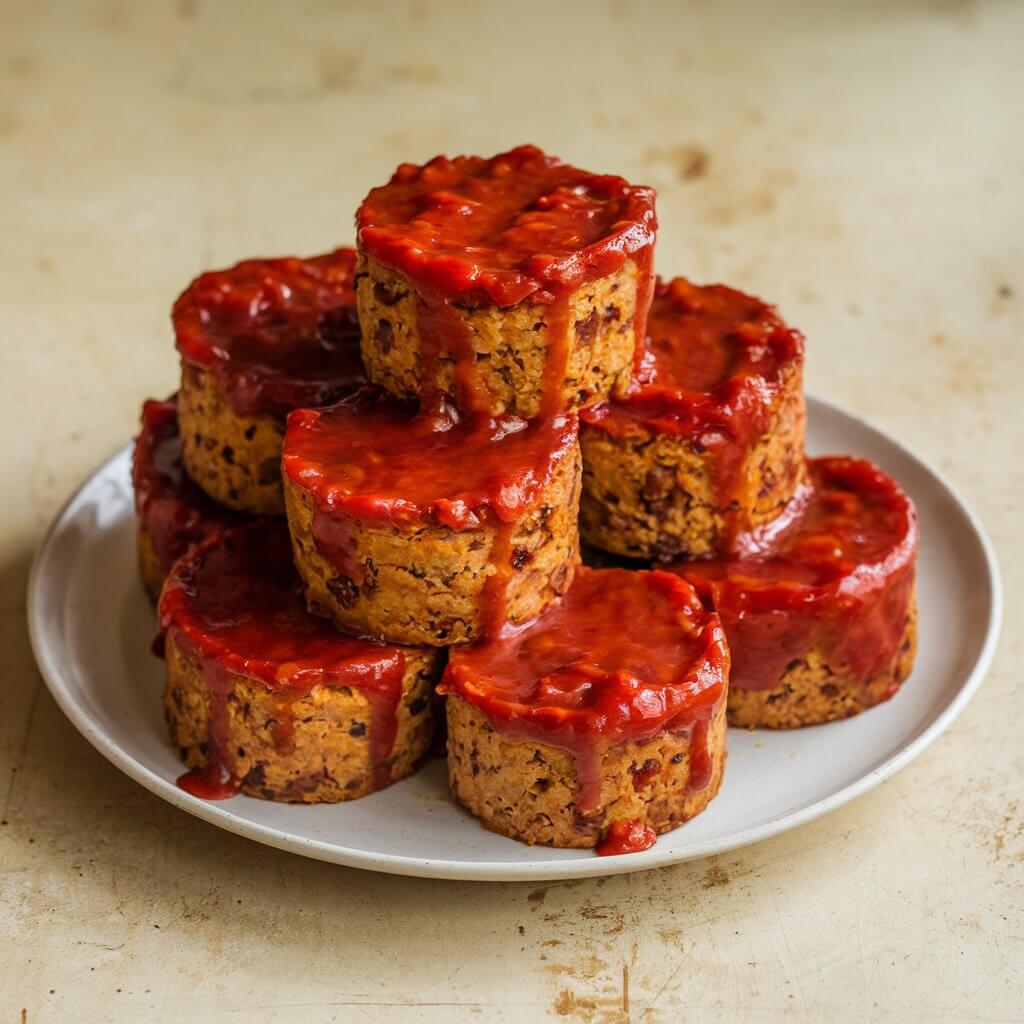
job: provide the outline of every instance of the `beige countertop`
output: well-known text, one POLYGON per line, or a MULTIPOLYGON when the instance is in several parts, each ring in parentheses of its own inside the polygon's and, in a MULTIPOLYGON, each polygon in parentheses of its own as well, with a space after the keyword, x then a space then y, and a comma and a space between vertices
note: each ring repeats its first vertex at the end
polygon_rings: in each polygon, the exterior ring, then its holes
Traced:
POLYGON ((1022 135, 1024 4, 1005 2, 714 4, 407 3, 7 2, 0 32, 0 292, 4 502, 0 503, 0 1021, 631 1021, 1013 1021, 1024 1017, 1024 778, 1022 648, 1024 447, 1024 143, 1022 135), (43 688, 26 640, 24 588, 30 559, 47 523, 78 480, 134 433, 140 400, 174 390, 176 368, 167 315, 172 298, 196 271, 254 254, 311 253, 350 239, 356 202, 400 161, 446 152, 492 152, 523 140, 659 188, 661 271, 727 281, 773 299, 808 335, 808 388, 874 420, 943 469, 979 511, 999 551, 1007 595, 1007 622, 993 671, 965 715, 921 759, 884 786, 825 819, 750 849, 642 875, 547 885, 442 883, 377 875, 307 861, 244 841, 175 810, 118 773, 73 730, 43 688))

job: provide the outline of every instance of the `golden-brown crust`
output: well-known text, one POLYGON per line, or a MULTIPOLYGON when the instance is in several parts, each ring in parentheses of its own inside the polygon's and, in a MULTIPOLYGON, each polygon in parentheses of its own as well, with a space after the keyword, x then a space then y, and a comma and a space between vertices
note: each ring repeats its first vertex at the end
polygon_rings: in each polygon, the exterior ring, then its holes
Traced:
POLYGON ((731 687, 728 700, 728 722, 732 727, 783 729, 798 728, 850 717, 890 698, 910 674, 916 653, 917 639, 917 602, 912 597, 901 642, 890 667, 865 682, 848 678, 841 667, 830 665, 819 651, 812 651, 788 667, 778 686, 768 690, 747 690, 731 687))
POLYGON ((280 464, 284 427, 278 419, 270 415, 249 416, 236 413, 217 384, 213 374, 197 366, 183 362, 181 388, 178 400, 178 413, 182 444, 182 460, 190 477, 214 500, 231 509, 261 515, 281 515, 284 511, 280 464))
MULTIPOLYGON (((570 346, 567 369, 561 389, 561 409, 576 409, 624 392, 629 383, 635 344, 634 319, 640 273, 634 261, 628 259, 622 268, 605 277, 589 282, 571 295, 566 321, 570 346)), ((481 390, 490 396, 489 407, 494 414, 508 413, 531 419, 540 411, 547 352, 552 343, 552 306, 532 298, 511 307, 484 306, 477 309, 453 305, 451 310, 462 318, 476 356, 475 370, 481 390)), ((419 333, 419 297, 407 279, 362 254, 357 271, 357 305, 362 333, 361 348, 369 380, 404 399, 421 397, 423 366, 419 333)), ((438 369, 436 385, 448 394, 455 394, 454 361, 446 355, 438 369)))
POLYGON ((455 798, 480 819, 486 828, 525 843, 568 848, 591 848, 598 843, 614 820, 640 821, 660 834, 675 828, 702 811, 719 791, 726 757, 726 728, 724 700, 710 723, 707 739, 712 768, 707 786, 689 790, 690 736, 666 732, 646 742, 630 742, 608 749, 602 761, 601 798, 595 811, 584 814, 577 809, 577 775, 574 757, 564 750, 528 741, 514 742, 502 738, 483 713, 458 695, 447 696, 449 782, 455 798))
POLYGON ((750 530, 768 523, 780 513, 805 478, 804 452, 805 410, 800 367, 787 369, 766 431, 751 444, 743 456, 738 476, 742 484, 735 497, 736 507, 723 509, 712 474, 714 454, 694 445, 687 437, 670 434, 652 434, 639 424, 629 437, 618 437, 597 425, 581 423, 580 439, 584 463, 580 526, 584 543, 622 557, 670 560, 680 557, 704 557, 718 553, 729 533, 750 530))
MULTIPOLYGON (((228 735, 225 747, 235 777, 241 781, 241 793, 270 800, 309 803, 353 800, 377 789, 368 748, 371 725, 369 701, 355 688, 318 686, 289 704, 261 683, 236 674, 227 702, 228 735), (294 723, 289 743, 280 750, 274 732, 283 714, 290 714, 294 723)), ((163 703, 171 739, 189 769, 205 765, 210 696, 199 660, 170 632, 166 643, 167 677, 163 703)), ((412 773, 430 748, 434 730, 432 691, 439 664, 439 652, 421 649, 407 651, 402 697, 397 714, 397 731, 389 764, 392 783, 412 773)))
MULTIPOLYGON (((296 566, 303 579, 310 608, 333 619, 343 630, 396 643, 444 646, 474 640, 480 635, 488 580, 495 572, 494 555, 497 528, 489 521, 474 529, 457 531, 430 521, 404 529, 384 523, 347 518, 346 529, 359 579, 346 575, 319 552, 313 537, 313 498, 285 475, 285 493, 296 566)), ((508 559, 507 612, 510 622, 531 619, 559 597, 571 581, 572 567, 579 561, 577 516, 580 470, 578 450, 557 464, 546 487, 542 489, 516 525, 504 557, 508 559)))
POLYGON ((156 553, 149 535, 144 526, 140 526, 137 532, 137 552, 140 575, 145 589, 151 600, 155 603, 158 599, 166 577, 166 573, 156 553))

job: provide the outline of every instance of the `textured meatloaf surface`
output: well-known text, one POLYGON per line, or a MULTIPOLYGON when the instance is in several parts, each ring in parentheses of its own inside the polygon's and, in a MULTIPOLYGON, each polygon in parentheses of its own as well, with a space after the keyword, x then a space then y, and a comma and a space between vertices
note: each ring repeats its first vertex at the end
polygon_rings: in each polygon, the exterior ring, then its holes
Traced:
POLYGON ((601 796, 598 808, 583 815, 576 806, 578 783, 575 758, 564 750, 530 741, 512 742, 500 735, 482 713, 456 694, 447 698, 449 780, 454 796, 489 829, 525 843, 568 848, 595 847, 614 820, 640 821, 658 833, 669 831, 702 811, 718 792, 726 758, 726 726, 724 701, 709 724, 707 740, 712 772, 706 786, 690 789, 690 732, 664 732, 646 742, 630 742, 608 748, 601 763, 601 796))
MULTIPOLYGON (((344 801, 361 797, 377 789, 368 748, 372 713, 367 698, 355 688, 318 686, 290 700, 255 680, 234 673, 227 702, 229 763, 245 794, 270 800, 307 803, 344 801), (280 724, 284 717, 292 723, 289 741, 281 743, 280 724)), ((188 768, 202 767, 206 763, 210 697, 199 658, 176 640, 173 631, 167 637, 167 681, 163 702, 172 740, 188 768)), ((429 750, 434 732, 432 692, 440 657, 432 650, 410 650, 406 654, 401 700, 397 712, 397 731, 388 765, 390 782, 396 781, 412 773, 429 750)))
POLYGON ((506 605, 509 621, 532 619, 568 587, 578 556, 577 520, 580 471, 578 452, 560 462, 513 529, 509 545, 497 544, 499 529, 492 517, 474 529, 456 530, 432 521, 403 526, 343 516, 351 550, 349 573, 343 572, 319 551, 313 533, 314 503, 310 495, 285 476, 287 507, 296 565, 305 582, 309 607, 333 619, 342 629, 395 643, 443 646, 471 641, 481 635, 489 579, 496 573, 495 556, 502 558, 507 576, 506 605))
POLYGON ((728 703, 728 722, 733 727, 787 729, 814 725, 853 716, 892 697, 911 672, 917 647, 917 605, 912 601, 899 647, 890 665, 866 681, 852 677, 842 664, 830 664, 821 651, 812 650, 788 666, 778 685, 767 690, 730 689, 728 703))
POLYGON ((227 398, 219 389, 213 374, 199 367, 184 363, 179 401, 179 420, 183 444, 183 460, 190 477, 214 500, 231 509, 262 515, 282 515, 284 510, 280 465, 284 426, 280 419, 272 415, 243 415, 235 412, 227 398))
MULTIPOLYGON (((540 412, 548 353, 557 343, 553 332, 564 328, 569 349, 566 372, 557 384, 560 396, 557 409, 575 409, 623 392, 628 385, 634 355, 637 296, 640 274, 635 263, 628 260, 620 269, 603 278, 588 282, 569 295, 564 324, 552 320, 553 307, 532 297, 514 306, 453 307, 473 349, 476 386, 486 397, 493 414, 507 413, 529 418, 540 412)), ((401 398, 418 398, 424 391, 424 361, 419 327, 421 303, 413 286, 396 272, 363 255, 357 280, 357 301, 361 326, 363 359, 369 379, 401 398)), ((442 355, 434 386, 449 394, 456 394, 454 355, 442 355)))
POLYGON ((583 542, 616 555, 667 561, 680 557, 701 557, 717 553, 733 533, 753 530, 770 522, 781 512, 804 478, 805 411, 800 370, 787 371, 767 429, 737 456, 741 461, 740 475, 745 482, 741 498, 723 508, 716 492, 714 469, 715 454, 682 435, 651 432, 638 425, 628 436, 618 436, 590 423, 581 423, 580 439, 584 462, 580 525, 583 542))

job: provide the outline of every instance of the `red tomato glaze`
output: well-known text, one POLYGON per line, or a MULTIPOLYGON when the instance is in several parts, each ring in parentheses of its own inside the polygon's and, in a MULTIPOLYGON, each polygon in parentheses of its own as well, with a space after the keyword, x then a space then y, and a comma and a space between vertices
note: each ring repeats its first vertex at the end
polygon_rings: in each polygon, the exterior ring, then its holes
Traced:
POLYGON ((811 490, 766 547, 745 557, 676 563, 672 569, 694 584, 707 606, 718 612, 727 633, 732 656, 731 687, 752 690, 774 689, 789 664, 816 649, 835 670, 841 667, 847 678, 865 682, 889 667, 902 639, 914 585, 918 522, 913 504, 900 487, 870 462, 842 457, 810 459, 811 490))
POLYGON ((371 190, 357 213, 359 243, 368 256, 408 278, 417 292, 425 393, 431 392, 442 355, 455 361, 458 406, 467 411, 487 410, 489 397, 477 386, 473 346, 462 316, 452 305, 510 307, 528 299, 546 308, 537 317, 548 326, 549 346, 543 384, 542 415, 557 412, 569 353, 569 295, 583 284, 611 274, 632 258, 641 270, 634 327, 638 341, 642 339, 653 278, 651 267, 657 223, 654 191, 611 175, 596 175, 568 165, 532 146, 522 146, 494 157, 438 157, 423 166, 401 164, 388 184, 371 190))
POLYGON ((176 301, 172 315, 178 349, 184 361, 210 371, 237 415, 272 415, 282 420, 293 408, 321 405, 338 399, 365 381, 359 349, 359 331, 355 308, 355 251, 344 247, 315 258, 250 259, 225 270, 207 272, 196 278, 176 301))
POLYGON ((132 464, 132 479, 137 519, 149 538, 158 559, 165 572, 191 546, 226 524, 238 521, 242 518, 217 505, 198 488, 185 473, 181 460, 181 444, 177 416, 177 400, 175 396, 163 401, 147 400, 143 406, 140 433, 135 442, 132 464))
POLYGON ((609 274, 631 256, 653 245, 657 226, 653 189, 632 185, 618 176, 593 174, 568 165, 532 146, 522 146, 488 159, 468 155, 451 159, 440 156, 422 166, 402 164, 387 185, 372 189, 356 214, 360 245, 374 259, 397 270, 419 286, 465 302, 513 306, 536 292, 578 287, 582 282, 609 274))
POLYGON ((612 822, 605 836, 595 848, 595 852, 601 856, 611 856, 641 852, 653 846, 657 838, 655 831, 649 826, 638 820, 620 819, 612 822))
POLYGON ((744 485, 743 460, 751 444, 767 430, 775 401, 789 374, 802 371, 804 345, 801 333, 786 326, 775 308, 755 298, 721 285, 697 286, 682 278, 658 283, 648 318, 646 344, 641 348, 630 394, 582 411, 583 423, 619 437, 653 434, 679 435, 689 439, 698 450, 713 453, 712 469, 720 508, 725 509, 744 485))
POLYGON ((579 789, 577 804, 582 812, 592 811, 600 800, 602 759, 607 748, 629 741, 646 741, 667 730, 685 732, 691 735, 691 784, 698 789, 708 783, 707 724, 726 692, 730 661, 724 633, 715 616, 706 612, 693 589, 668 572, 578 568, 571 586, 562 599, 529 624, 508 627, 495 639, 453 649, 441 688, 442 692, 459 695, 485 715, 495 729, 514 742, 529 741, 568 750, 576 760, 579 789))
POLYGON ((528 422, 514 417, 461 419, 447 408, 434 415, 416 414, 413 408, 370 390, 322 410, 298 410, 289 417, 283 449, 283 470, 293 482, 312 494, 318 511, 405 526, 428 519, 456 530, 473 529, 490 515, 508 523, 518 520, 560 462, 573 456, 576 447, 577 417, 570 414, 528 422))
POLYGON ((307 610, 300 580, 293 566, 289 534, 282 521, 272 520, 241 526, 212 536, 175 564, 159 602, 160 630, 188 649, 200 662, 210 694, 208 764, 183 776, 178 783, 193 794, 215 799, 236 793, 241 782, 233 776, 231 751, 226 748, 228 699, 237 675, 256 681, 280 698, 280 716, 273 740, 285 752, 292 742, 291 702, 318 686, 351 687, 360 691, 370 703, 369 753, 378 787, 388 783, 387 765, 396 732, 396 710, 400 699, 405 660, 403 648, 345 636, 307 610))
POLYGON ((283 449, 283 470, 293 482, 311 494, 314 506, 312 532, 319 552, 348 578, 361 583, 364 569, 353 555, 352 520, 373 521, 403 528, 426 522, 461 531, 490 526, 495 530, 490 559, 497 569, 484 587, 481 629, 490 634, 505 624, 507 585, 514 553, 510 544, 517 524, 561 463, 577 456, 578 419, 573 413, 528 422, 511 416, 495 419, 477 416, 462 419, 448 407, 419 412, 371 389, 366 390, 324 410, 298 410, 289 416, 283 449))

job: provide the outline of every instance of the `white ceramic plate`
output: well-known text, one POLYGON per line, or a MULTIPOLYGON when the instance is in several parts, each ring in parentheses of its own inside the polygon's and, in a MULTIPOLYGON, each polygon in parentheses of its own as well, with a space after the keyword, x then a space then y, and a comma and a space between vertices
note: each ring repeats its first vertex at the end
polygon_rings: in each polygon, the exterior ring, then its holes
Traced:
POLYGON ((160 701, 164 665, 148 652, 156 621, 136 572, 128 446, 99 468, 75 494, 53 524, 35 560, 29 586, 28 614, 35 656, 54 698, 81 733, 122 771, 181 809, 240 835, 296 853, 342 864, 401 874, 462 879, 537 880, 629 872, 718 853, 765 839, 819 817, 879 784, 914 759, 951 724, 979 686, 993 654, 1001 616, 1000 584, 992 548, 979 523, 940 475, 879 431, 819 400, 809 399, 808 447, 813 454, 846 453, 869 457, 901 482, 916 502, 922 522, 919 561, 920 642, 912 677, 892 701, 850 720, 787 733, 730 731, 728 768, 721 793, 704 813, 642 853, 601 859, 591 852, 528 847, 488 832, 449 800, 442 762, 436 760, 412 778, 353 803, 310 807, 270 803, 242 796, 223 802, 203 802, 174 785, 182 768, 165 734, 160 701))

